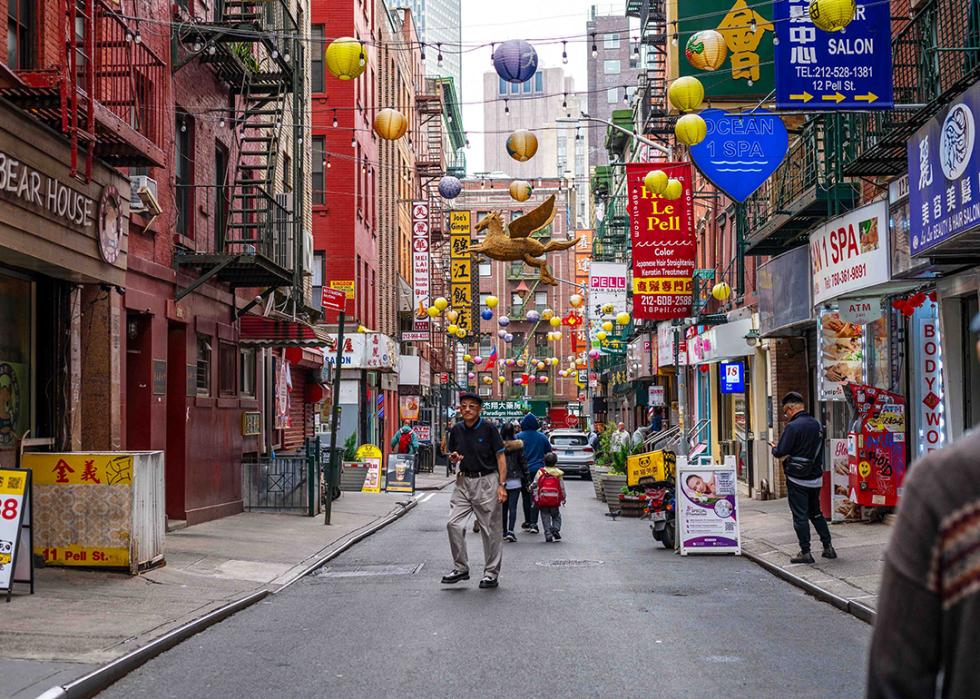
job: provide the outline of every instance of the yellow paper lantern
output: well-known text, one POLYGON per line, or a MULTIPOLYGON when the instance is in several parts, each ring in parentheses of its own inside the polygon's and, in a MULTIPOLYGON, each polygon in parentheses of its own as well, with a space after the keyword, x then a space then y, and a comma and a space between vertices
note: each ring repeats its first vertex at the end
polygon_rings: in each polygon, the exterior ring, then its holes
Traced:
POLYGON ((703 141, 706 136, 707 126, 705 120, 698 114, 690 113, 682 116, 678 119, 675 125, 675 134, 679 141, 689 146, 693 146, 698 144, 703 141))
POLYGON ((457 331, 457 337, 460 339, 464 339, 467 335, 466 329, 460 328, 457 331))
POLYGON ((668 97, 671 104, 678 110, 682 112, 689 112, 699 107, 704 98, 704 88, 701 82, 696 78, 692 76, 683 76, 673 81, 668 89, 668 97))
POLYGON ((540 316, 542 320, 549 321, 554 317, 554 312, 551 308, 546 308, 541 312, 540 316))
POLYGON ((498 382, 502 384, 503 383, 506 381, 506 377, 504 376, 499 376, 498 378, 498 382))
POLYGON ((550 363, 552 366, 556 366, 559 364, 559 360, 557 358, 553 357, 550 359, 550 363))
POLYGON ((521 202, 528 200, 533 192, 533 189, 530 183, 524 180, 514 180, 509 187, 509 193, 512 199, 521 202))
POLYGON ((610 321, 604 321, 601 326, 603 330, 607 332, 611 332, 613 329, 613 323, 610 321))
POLYGON ((434 301, 433 305, 437 308, 440 312, 444 310, 448 307, 448 300, 443 297, 437 297, 434 301))
POLYGON ((483 377, 483 383, 487 385, 491 385, 492 383, 492 379, 490 376, 487 376, 483 377))
POLYGON ((608 335, 605 331, 600 330, 596 333, 596 337, 601 343, 601 341, 605 341, 608 335))
POLYGON ((610 303, 611 304, 606 304, 602 306, 601 311, 601 312, 605 314, 612 313, 614 309, 614 305, 610 303))
POLYGON ((452 335, 456 335, 459 329, 457 325, 453 324, 450 324, 446 329, 447 334, 452 335))
POLYGON ((673 178, 671 178, 668 183, 663 196, 669 200, 677 200, 683 195, 683 186, 680 180, 673 178))
POLYGON ((341 80, 351 80, 357 78, 364 72, 366 65, 366 57, 363 45, 357 39, 350 37, 340 37, 330 43, 325 52, 325 59, 328 71, 335 77, 341 80))
POLYGON ((376 134, 383 139, 388 140, 396 140, 400 138, 407 132, 408 124, 408 118, 398 110, 386 108, 379 111, 374 120, 373 124, 373 128, 376 134))
POLYGON ((644 186, 648 192, 658 195, 662 195, 667 184, 669 178, 666 172, 658 169, 648 172, 644 178, 644 186))
POLYGON ((558 317, 552 317, 549 322, 552 327, 560 327, 562 322, 560 318, 558 317))
POLYGON ((570 305, 574 308, 578 308, 582 306, 584 302, 583 296, 579 294, 574 294, 569 297, 569 301, 570 305))
POLYGON ((538 142, 536 137, 532 132, 525 130, 516 130, 507 138, 506 145, 506 149, 509 155, 514 159, 520 162, 524 162, 531 159, 536 153, 538 146, 538 142))
POLYGON ((725 39, 718 31, 710 29, 697 32, 691 35, 686 44, 685 55, 689 63, 696 69, 702 71, 713 71, 721 67, 727 57, 728 49, 725 39))
POLYGON ((467 353, 463 355, 463 360, 468 363, 472 361, 472 357, 473 356, 468 353, 467 353))
POLYGON ((838 32, 842 30, 854 19, 856 12, 856 0, 811 0, 809 7, 809 15, 812 22, 817 28, 827 32, 838 32))
POLYGON ((432 318, 437 317, 440 313, 439 309, 434 306, 427 307, 427 312, 428 316, 432 318))
POLYGON ((493 309, 497 307, 499 303, 499 299, 497 297, 490 295, 485 300, 485 304, 489 309, 493 309))
POLYGON ((730 298, 732 291, 730 285, 725 282, 719 282, 712 287, 711 294, 716 300, 724 302, 730 298))
POLYGON ((616 318, 616 322, 620 325, 626 325, 630 323, 631 318, 630 314, 624 311, 617 314, 616 318))
MULTIPOLYGON (((449 322, 454 323, 457 321, 459 315, 458 311, 454 310, 455 309, 451 309, 446 312, 446 318, 449 322)), ((438 298, 436 304, 438 308, 438 298)))

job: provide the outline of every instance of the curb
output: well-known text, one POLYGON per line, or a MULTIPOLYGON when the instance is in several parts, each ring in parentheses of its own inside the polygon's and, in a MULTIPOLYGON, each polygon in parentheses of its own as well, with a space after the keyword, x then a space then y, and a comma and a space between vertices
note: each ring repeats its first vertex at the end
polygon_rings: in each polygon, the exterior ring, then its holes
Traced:
POLYGON ((274 594, 278 593, 343 553, 359 542, 399 519, 416 506, 418 501, 398 502, 401 507, 329 551, 294 576, 273 592, 267 589, 255 592, 221 607, 170 631, 166 634, 94 671, 65 685, 53 687, 38 695, 37 699, 90 699, 147 662, 191 637, 274 594))
POLYGON ((436 486, 425 486, 416 488, 416 492, 425 492, 440 491, 451 485, 455 482, 455 479, 451 479, 446 482, 440 485, 436 486))
POLYGON ((794 585, 819 600, 829 604, 849 614, 870 625, 874 623, 876 616, 875 610, 861 603, 840 596, 830 592, 807 580, 783 568, 764 559, 759 555, 746 551, 743 547, 742 555, 760 566, 777 577, 794 585))

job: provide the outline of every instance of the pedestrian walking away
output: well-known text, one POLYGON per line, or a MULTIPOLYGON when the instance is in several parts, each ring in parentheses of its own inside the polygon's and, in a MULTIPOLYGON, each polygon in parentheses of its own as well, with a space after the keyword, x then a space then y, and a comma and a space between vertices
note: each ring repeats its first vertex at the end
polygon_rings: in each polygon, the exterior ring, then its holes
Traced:
POLYGON ((450 500, 451 512, 447 527, 454 568, 441 579, 444 584, 452 584, 469 579, 468 555, 465 538, 467 520, 472 512, 480 528, 485 557, 484 573, 479 585, 482 588, 497 588, 502 558, 502 528, 499 505, 507 501, 506 483, 507 469, 504 446, 497 428, 481 418, 482 399, 474 393, 464 393, 459 396, 462 419, 451 430, 448 438, 449 458, 459 468, 455 488, 450 500))
POLYGON ((837 559, 828 525, 821 511, 820 492, 823 482, 823 459, 824 427, 805 410, 805 403, 800 393, 788 392, 781 401, 784 415, 788 421, 777 444, 772 447, 773 456, 780 459, 787 479, 788 501, 800 549, 798 554, 790 559, 791 564, 814 563, 810 542, 810 523, 815 528, 823 546, 823 558, 837 559))
POLYGON ((507 492, 507 500, 502 507, 502 519, 504 530, 504 540, 512 542, 517 541, 514 531, 517 515, 518 503, 522 490, 526 484, 528 476, 523 440, 516 439, 516 430, 513 423, 507 423, 502 427, 501 436, 504 444, 507 467, 505 487, 507 492))
POLYGON ((526 526, 521 527, 531 533, 539 533, 538 524, 538 511, 533 502, 530 491, 530 485, 537 471, 544 466, 544 456, 553 450, 549 438, 540 432, 540 422, 536 416, 530 413, 521 420, 522 431, 516 436, 524 442, 524 453, 526 458, 529 481, 528 486, 525 490, 525 508, 526 526))
POLYGON ((393 452, 399 454, 417 454, 419 443, 417 436, 414 432, 409 424, 405 422, 395 434, 390 442, 390 447, 393 452))
POLYGON ((557 462, 557 454, 552 452, 545 455, 544 460, 544 466, 536 472, 532 488, 536 505, 541 516, 541 525, 544 531, 546 542, 560 541, 562 537, 560 533, 562 522, 560 507, 566 503, 566 496, 563 478, 564 472, 556 466, 557 462))

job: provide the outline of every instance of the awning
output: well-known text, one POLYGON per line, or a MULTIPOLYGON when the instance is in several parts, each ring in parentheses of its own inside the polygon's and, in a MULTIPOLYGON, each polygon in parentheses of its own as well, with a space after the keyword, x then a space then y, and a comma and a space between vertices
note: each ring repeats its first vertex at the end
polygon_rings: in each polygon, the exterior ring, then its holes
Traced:
POLYGON ((335 341, 325 332, 307 323, 290 319, 252 315, 245 315, 240 318, 240 344, 258 347, 336 347, 335 341))

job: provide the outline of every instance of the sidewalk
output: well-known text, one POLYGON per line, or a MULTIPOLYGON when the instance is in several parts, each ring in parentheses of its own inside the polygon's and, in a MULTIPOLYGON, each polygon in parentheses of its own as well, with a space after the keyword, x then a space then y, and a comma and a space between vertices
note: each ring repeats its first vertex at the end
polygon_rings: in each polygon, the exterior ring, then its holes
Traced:
POLYGON ((166 540, 166 565, 135 577, 120 573, 50 567, 36 571, 35 595, 16 594, 10 604, 3 604, 0 634, 0 697, 33 698, 52 686, 67 683, 203 615, 256 592, 281 589, 324 555, 388 516, 404 509, 396 503, 410 499, 407 495, 347 493, 333 503, 332 526, 324 526, 322 515, 313 518, 282 514, 244 513, 170 533, 166 540))
POLYGON ((425 491, 440 490, 451 484, 455 481, 455 476, 445 476, 445 466, 440 466, 436 465, 433 473, 416 473, 416 491, 425 491))
POLYGON ((876 605, 884 554, 892 528, 882 523, 853 523, 831 524, 830 529, 839 559, 829 560, 821 558, 819 540, 814 539, 815 565, 789 564, 789 558, 797 553, 799 549, 787 503, 785 499, 762 501, 740 499, 742 551, 764 565, 779 568, 772 571, 778 575, 791 575, 836 598, 826 600, 841 606, 842 600, 852 613, 868 621, 876 605))

